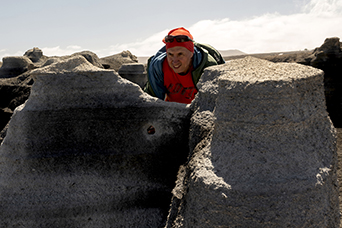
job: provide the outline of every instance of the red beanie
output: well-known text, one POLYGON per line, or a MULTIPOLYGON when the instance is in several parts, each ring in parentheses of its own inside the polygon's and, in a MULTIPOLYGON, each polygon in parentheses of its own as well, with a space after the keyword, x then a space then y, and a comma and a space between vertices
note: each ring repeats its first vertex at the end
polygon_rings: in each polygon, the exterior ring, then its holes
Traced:
MULTIPOLYGON (((164 37, 163 41, 166 45, 166 49, 171 48, 177 46, 179 46, 187 48, 189 51, 194 52, 194 43, 191 41, 182 42, 178 42, 175 40, 172 42, 165 42, 165 38, 164 37)), ((183 35, 188 36, 192 41, 193 39, 193 38, 189 31, 182 27, 171 30, 168 34, 168 35, 173 36, 183 35)))

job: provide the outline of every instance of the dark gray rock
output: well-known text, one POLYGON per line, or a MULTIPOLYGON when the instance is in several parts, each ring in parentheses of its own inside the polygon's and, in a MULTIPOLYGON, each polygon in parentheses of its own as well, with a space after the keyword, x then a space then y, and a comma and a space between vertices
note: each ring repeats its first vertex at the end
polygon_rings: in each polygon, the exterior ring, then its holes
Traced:
POLYGON ((193 103, 194 113, 191 119, 190 134, 190 149, 193 150, 188 163, 180 169, 176 186, 173 191, 173 199, 166 227, 322 227, 339 227, 339 213, 337 175, 336 132, 325 109, 323 74, 321 70, 297 64, 281 63, 277 64, 250 57, 229 62, 224 65, 208 68, 199 84, 199 94, 193 103), (216 73, 219 82, 212 85, 205 77, 216 73), (208 97, 215 105, 214 110, 210 105, 208 110, 201 109, 201 104, 208 106, 208 97), (206 91, 216 87, 216 94, 206 91), (204 93, 212 96, 200 96, 204 93))
POLYGON ((164 225, 178 168, 186 159, 188 152, 188 136, 190 108, 186 105, 161 101, 144 93, 139 86, 122 78, 112 70, 104 70, 92 65, 83 57, 79 55, 36 70, 32 72, 36 78, 29 99, 15 110, 7 130, 7 134, 0 148, 0 227, 24 226, 29 227, 159 227, 164 225))
POLYGON ((8 78, 15 77, 29 70, 34 69, 34 66, 32 62, 28 57, 22 56, 13 56, 9 57, 4 57, 3 59, 3 63, 0 69, 0 78, 8 78))
POLYGON ((0 132, 0 145, 1 143, 5 137, 7 133, 8 126, 8 122, 7 124, 0 132))
POLYGON ((46 61, 48 57, 43 55, 43 54, 42 50, 36 47, 33 48, 29 50, 24 53, 24 56, 28 57, 38 68, 39 65, 39 67, 46 61))
POLYGON ((123 51, 123 52, 110 56, 105 57, 101 58, 100 59, 101 64, 103 65, 105 69, 112 69, 116 71, 118 71, 123 64, 130 63, 136 63, 138 62, 138 58, 129 51, 123 51))
MULTIPOLYGON (((4 84, 0 84, 0 98, 1 96, 0 103, 0 129, 3 129, 8 122, 15 108, 20 105, 24 103, 27 98, 29 97, 30 91, 30 86, 22 86, 10 84, 2 83, 4 84)), ((1 142, 3 140, 0 140, 0 144, 1 142)))
POLYGON ((137 84, 143 89, 147 81, 147 73, 145 70, 144 64, 138 63, 128 63, 124 64, 123 64, 118 71, 119 75, 124 78, 137 84))
POLYGON ((342 44, 339 38, 334 37, 326 39, 322 46, 314 50, 312 61, 311 59, 310 65, 315 67, 324 71, 325 74, 324 79, 325 93, 327 104, 327 109, 330 116, 333 122, 335 127, 342 127, 342 69, 342 44))
MULTIPOLYGON (((95 66, 100 68, 104 68, 102 64, 101 63, 100 58, 94 53, 90 51, 81 51, 83 52, 78 52, 71 55, 71 57, 75 56, 80 55, 86 58, 86 60, 95 66)), ((67 58, 68 57, 64 57, 63 59, 67 58)))

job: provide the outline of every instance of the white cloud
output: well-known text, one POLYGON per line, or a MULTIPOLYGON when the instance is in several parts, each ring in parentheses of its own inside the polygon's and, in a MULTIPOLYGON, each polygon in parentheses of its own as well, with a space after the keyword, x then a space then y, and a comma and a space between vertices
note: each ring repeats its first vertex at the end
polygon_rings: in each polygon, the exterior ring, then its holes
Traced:
POLYGON ((8 53, 8 50, 6 49, 1 49, 0 52, 0 61, 2 62, 4 57, 9 56, 23 56, 24 52, 20 51, 19 51, 12 53, 8 53))
POLYGON ((340 0, 311 0, 310 2, 303 7, 303 11, 306 13, 318 15, 325 15, 329 17, 329 16, 334 15, 341 15, 342 7, 342 1, 340 0))
MULTIPOLYGON (((76 52, 79 52, 83 50, 80 46, 75 45, 71 45, 64 48, 59 47, 61 46, 51 47, 45 47, 40 49, 42 50, 44 55, 49 56, 61 56, 70 55, 76 52)), ((1 49, 0 52, 0 58, 2 59, 3 57, 10 56, 23 56, 25 52, 26 51, 18 51, 14 53, 7 53, 7 50, 5 49, 1 49)))
MULTIPOLYGON (((301 2, 306 2, 300 13, 288 15, 282 15, 278 13, 271 13, 254 17, 239 21, 226 18, 219 20, 203 20, 196 23, 188 27, 197 42, 208 43, 221 50, 237 49, 247 53, 255 53, 285 51, 312 49, 321 45, 326 38, 335 36, 342 38, 342 30, 339 28, 342 23, 342 0, 301 0, 301 2)), ((105 49, 91 50, 100 57, 112 55, 127 50, 138 56, 149 56, 154 54, 163 46, 162 39, 172 27, 154 34, 145 39, 139 40, 132 42, 112 45, 105 49)), ((71 45, 66 47, 62 47, 58 46, 41 48, 44 54, 48 56, 60 56, 72 54, 83 50, 81 46, 71 45)), ((4 56, 22 56, 25 51, 19 51, 9 54, 10 50, 0 49, 0 59, 4 56)))
MULTIPOLYGON (((233 21, 227 18, 220 20, 206 20, 200 21, 188 28, 197 42, 208 43, 220 50, 237 49, 247 53, 254 53, 297 50, 312 49, 321 45, 326 38, 336 36, 342 38, 342 30, 339 28, 342 23, 342 0, 310 0, 303 8, 301 13, 289 15, 281 15, 277 13, 267 14, 240 21, 233 21)), ((144 40, 131 43, 116 45, 111 47, 111 51, 118 52, 125 50, 129 50, 134 54, 139 56, 144 55, 152 55, 163 45, 161 39, 170 30, 165 30, 150 37, 144 40)))
POLYGON ((59 47, 61 46, 51 47, 47 47, 40 49, 42 50, 44 55, 49 56, 61 56, 70 55, 76 52, 82 51, 82 48, 79 46, 75 45, 71 45, 64 48, 59 47))
POLYGON ((142 56, 148 56, 153 54, 160 49, 163 45, 162 40, 164 36, 168 33, 169 29, 165 30, 152 35, 146 39, 130 43, 122 44, 111 45, 108 49, 95 51, 99 57, 103 57, 119 53, 125 50, 129 50, 132 54, 142 56))

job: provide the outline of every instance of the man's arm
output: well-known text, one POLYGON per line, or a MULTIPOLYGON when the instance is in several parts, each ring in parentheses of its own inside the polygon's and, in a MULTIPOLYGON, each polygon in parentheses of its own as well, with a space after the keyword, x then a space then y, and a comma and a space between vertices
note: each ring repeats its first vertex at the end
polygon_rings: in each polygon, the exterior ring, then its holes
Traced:
POLYGON ((159 98, 163 100, 164 100, 166 91, 166 89, 164 85, 164 76, 162 68, 162 65, 166 55, 158 53, 160 55, 153 56, 148 60, 147 69, 147 76, 148 80, 144 88, 144 91, 152 96, 159 98))

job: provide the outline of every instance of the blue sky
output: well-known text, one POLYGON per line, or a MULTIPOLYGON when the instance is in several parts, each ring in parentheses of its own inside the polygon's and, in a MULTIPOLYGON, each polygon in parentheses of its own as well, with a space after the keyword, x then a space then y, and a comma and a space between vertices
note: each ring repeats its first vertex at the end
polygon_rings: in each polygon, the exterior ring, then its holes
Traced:
POLYGON ((93 51, 100 57, 112 55, 128 49, 137 56, 148 56, 153 54, 163 45, 161 41, 168 31, 174 28, 182 26, 190 30, 196 41, 210 44, 220 50, 236 49, 248 53, 254 53, 311 49, 320 46, 326 38, 336 36, 342 38, 342 0, 233 0, 215 0, 207 1, 201 0, 191 1, 175 0, 171 1, 149 0, 118 1, 100 0, 96 1, 84 0, 61 0, 57 1, 41 0, 1 0, 0 15, 1 26, 0 41, 0 59, 5 56, 19 56, 24 54, 26 50, 37 47, 43 50, 44 55, 51 56, 57 56, 66 55, 85 50, 93 51))

